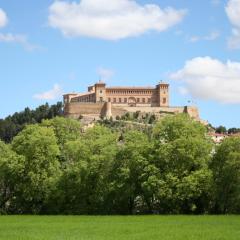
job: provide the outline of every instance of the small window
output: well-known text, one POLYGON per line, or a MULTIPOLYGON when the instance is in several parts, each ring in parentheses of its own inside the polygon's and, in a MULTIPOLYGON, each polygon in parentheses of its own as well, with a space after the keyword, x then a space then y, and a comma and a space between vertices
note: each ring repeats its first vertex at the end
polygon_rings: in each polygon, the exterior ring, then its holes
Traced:
POLYGON ((166 98, 163 98, 163 104, 166 104, 166 98))
POLYGON ((137 103, 141 102, 140 101, 140 98, 137 98, 137 103))
POLYGON ((102 93, 102 90, 100 90, 100 93, 102 93))
POLYGON ((114 97, 113 102, 116 103, 116 98, 115 99, 114 97))
POLYGON ((149 97, 148 99, 148 103, 151 103, 151 99, 149 97))
POLYGON ((111 98, 108 98, 108 102, 111 102, 111 98))
POLYGON ((124 98, 124 102, 127 103, 127 98, 124 98))
POLYGON ((119 98, 119 103, 121 103, 121 98, 119 98))
POLYGON ((142 98, 142 102, 145 103, 145 98, 142 98))

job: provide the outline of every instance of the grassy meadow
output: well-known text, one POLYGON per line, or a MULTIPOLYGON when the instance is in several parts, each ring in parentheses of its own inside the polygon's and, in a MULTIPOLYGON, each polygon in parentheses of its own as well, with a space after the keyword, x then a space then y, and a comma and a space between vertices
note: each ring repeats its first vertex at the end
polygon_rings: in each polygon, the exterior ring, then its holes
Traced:
POLYGON ((150 240, 155 240, 159 239, 170 240, 226 240, 235 240, 240 239, 240 216, 0 216, 0 239, 9 240, 96 240, 150 240))

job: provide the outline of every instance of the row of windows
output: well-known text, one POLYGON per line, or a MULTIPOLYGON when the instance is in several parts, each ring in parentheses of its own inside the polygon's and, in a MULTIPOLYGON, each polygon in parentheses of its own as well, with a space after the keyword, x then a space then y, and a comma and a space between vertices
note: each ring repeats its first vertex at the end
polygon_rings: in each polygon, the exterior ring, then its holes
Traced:
POLYGON ((86 95, 88 96, 74 98, 70 101, 74 102, 93 102, 94 100, 94 96, 92 95, 86 95))
POLYGON ((152 90, 138 91, 140 90, 123 90, 125 91, 117 90, 108 90, 107 93, 110 94, 152 94, 152 90))
MULTIPOLYGON (((128 99, 126 98, 108 98, 109 103, 110 102, 117 103, 128 103, 128 99)), ((136 98, 136 103, 151 103, 151 98, 146 98, 148 99, 144 98, 136 98)))

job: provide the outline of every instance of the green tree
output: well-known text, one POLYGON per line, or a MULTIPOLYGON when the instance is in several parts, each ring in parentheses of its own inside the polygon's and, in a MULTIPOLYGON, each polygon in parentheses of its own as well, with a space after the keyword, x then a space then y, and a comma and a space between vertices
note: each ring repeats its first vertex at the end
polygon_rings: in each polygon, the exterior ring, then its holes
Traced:
POLYGON ((14 209, 15 194, 20 177, 23 171, 23 169, 24 157, 20 156, 19 156, 13 151, 12 151, 10 146, 0 141, 0 213, 10 213, 16 211, 15 207, 14 209))
POLYGON ((68 118, 59 117, 55 117, 55 118, 48 120, 43 120, 41 124, 43 126, 48 127, 52 127, 56 136, 58 141, 58 145, 62 147, 66 142, 71 141, 78 140, 76 139, 80 138, 81 128, 82 127, 80 122, 76 120, 68 118))
POLYGON ((231 137, 224 140, 222 144, 218 147, 214 156, 211 166, 213 172, 214 186, 214 198, 213 213, 240 213, 240 138, 235 137, 231 137))
POLYGON ((25 213, 37 213, 41 211, 48 198, 48 197, 55 185, 55 183, 59 175, 59 164, 57 157, 59 154, 59 149, 57 144, 57 140, 52 129, 44 127, 37 125, 29 125, 17 136, 13 139, 12 146, 16 153, 24 157, 23 169, 21 179, 22 180, 18 183, 17 202, 19 210, 25 213))
POLYGON ((206 138, 206 130, 204 126, 192 119, 187 114, 181 114, 176 116, 166 117, 156 125, 153 131, 155 140, 155 156, 154 163, 161 173, 162 179, 162 188, 159 189, 157 200, 161 212, 189 213, 190 212, 203 212, 207 211, 208 194, 211 186, 211 172, 208 166, 210 161, 212 146, 206 138))
POLYGON ((100 126, 96 126, 90 129, 89 129, 77 140, 67 142, 64 149, 64 157, 68 163, 68 167, 64 171, 58 185, 58 190, 57 194, 54 194, 59 204, 59 209, 66 213, 86 214, 108 213, 107 205, 105 203, 107 194, 109 191, 109 187, 108 179, 111 172, 111 167, 114 161, 117 150, 117 143, 118 135, 110 131, 112 130, 100 126))
POLYGON ((25 110, 21 112, 17 112, 12 115, 7 117, 3 120, 4 119, 0 119, 0 139, 6 142, 6 143, 10 143, 12 141, 13 137, 17 135, 25 126, 25 125, 39 123, 44 119, 50 119, 56 116, 62 116, 63 114, 63 109, 62 111, 63 106, 61 102, 58 102, 57 104, 50 106, 46 103, 46 104, 40 106, 34 110, 30 110, 29 108, 25 108, 25 110))
POLYGON ((215 129, 216 133, 223 134, 227 133, 228 132, 226 128, 227 127, 221 126, 220 126, 215 129))
POLYGON ((145 172, 150 172, 149 169, 148 158, 151 158, 150 154, 151 150, 151 144, 147 135, 138 131, 128 131, 123 137, 123 144, 120 148, 118 152, 116 160, 113 167, 112 174, 111 192, 112 208, 119 212, 123 214, 132 214, 135 210, 144 211, 144 204, 147 211, 151 208, 149 200, 149 192, 143 190, 143 186, 144 182, 148 180, 148 176, 145 172), (140 207, 142 209, 137 209, 140 207))
POLYGON ((240 132, 240 128, 229 128, 228 130, 228 134, 235 134, 240 132))

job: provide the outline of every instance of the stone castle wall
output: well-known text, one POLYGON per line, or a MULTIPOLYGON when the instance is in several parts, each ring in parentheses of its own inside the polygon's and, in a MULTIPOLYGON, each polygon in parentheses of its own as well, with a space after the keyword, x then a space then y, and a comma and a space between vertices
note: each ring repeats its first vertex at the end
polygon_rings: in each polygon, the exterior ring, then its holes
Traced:
POLYGON ((65 104, 64 109, 64 113, 66 117, 71 117, 77 119, 78 119, 83 115, 100 115, 103 113, 104 109, 104 103, 87 103, 71 102, 73 103, 69 103, 65 104))
POLYGON ((87 103, 77 102, 73 102, 71 103, 66 103, 64 109, 64 113, 66 117, 71 117, 77 119, 78 119, 82 116, 89 115, 96 116, 111 117, 111 115, 114 119, 116 116, 121 116, 128 112, 133 113, 139 111, 143 113, 167 114, 189 113, 190 117, 192 117, 198 120, 200 119, 199 116, 198 108, 193 106, 175 107, 159 107, 141 106, 133 107, 121 105, 115 105, 107 102, 105 103, 87 103))

